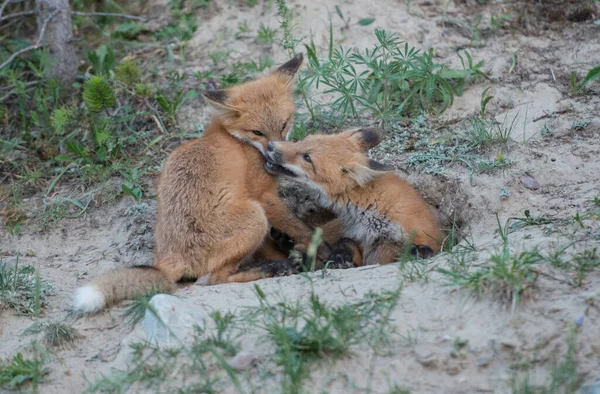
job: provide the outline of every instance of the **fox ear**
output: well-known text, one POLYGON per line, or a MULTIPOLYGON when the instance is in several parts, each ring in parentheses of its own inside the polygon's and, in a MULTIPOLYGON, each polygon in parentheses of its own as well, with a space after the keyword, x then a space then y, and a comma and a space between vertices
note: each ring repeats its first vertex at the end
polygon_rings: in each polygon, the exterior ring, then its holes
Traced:
POLYGON ((366 166, 360 165, 355 165, 343 171, 361 187, 364 187, 376 177, 382 174, 381 172, 372 169, 366 166))
POLYGON ((275 73, 285 79, 285 87, 289 86, 298 70, 303 62, 303 54, 299 53, 291 59, 276 69, 274 72, 275 73))
POLYGON ((201 92, 202 96, 206 99, 206 101, 219 111, 220 115, 227 118, 236 117, 239 115, 239 110, 235 107, 227 103, 229 97, 229 93, 225 90, 205 90, 201 92))
POLYGON ((383 133, 380 129, 374 128, 368 129, 362 129, 354 132, 350 135, 350 139, 356 142, 363 151, 364 152, 368 151, 379 144, 383 139, 383 133))

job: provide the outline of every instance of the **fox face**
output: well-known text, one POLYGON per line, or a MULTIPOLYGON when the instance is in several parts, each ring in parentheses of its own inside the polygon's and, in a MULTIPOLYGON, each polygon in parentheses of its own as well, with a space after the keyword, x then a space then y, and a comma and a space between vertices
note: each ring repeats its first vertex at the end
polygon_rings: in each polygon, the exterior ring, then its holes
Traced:
POLYGON ((269 74, 256 80, 222 90, 203 91, 202 95, 218 111, 218 115, 222 118, 222 123, 227 132, 239 139, 250 144, 260 151, 265 156, 267 151, 267 144, 271 141, 286 140, 292 124, 295 107, 292 97, 292 81, 303 60, 303 54, 299 54, 269 74))
POLYGON ((374 179, 392 168, 368 158, 365 153, 380 143, 383 138, 382 132, 377 129, 363 129, 356 131, 348 131, 333 135, 311 135, 298 142, 269 142, 267 149, 267 160, 265 167, 268 172, 284 176, 309 185, 323 193, 329 198, 344 194, 357 187, 364 187, 374 179))

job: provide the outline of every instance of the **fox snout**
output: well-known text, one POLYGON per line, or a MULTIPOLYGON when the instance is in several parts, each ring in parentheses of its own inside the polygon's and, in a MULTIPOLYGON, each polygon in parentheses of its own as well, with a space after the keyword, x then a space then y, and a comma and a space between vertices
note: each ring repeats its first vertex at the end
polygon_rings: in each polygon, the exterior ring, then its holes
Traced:
POLYGON ((271 141, 271 142, 268 143, 267 148, 267 160, 279 165, 283 164, 283 155, 281 151, 277 151, 275 143, 271 141))

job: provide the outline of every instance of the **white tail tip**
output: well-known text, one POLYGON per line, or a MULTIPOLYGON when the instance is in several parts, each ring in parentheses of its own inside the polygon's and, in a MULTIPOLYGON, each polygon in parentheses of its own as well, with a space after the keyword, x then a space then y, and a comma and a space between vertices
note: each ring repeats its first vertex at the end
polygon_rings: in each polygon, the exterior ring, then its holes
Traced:
POLYGON ((87 285, 76 289, 75 292, 73 302, 73 308, 75 311, 88 313, 100 311, 104 307, 105 301, 104 296, 99 289, 91 285, 87 285))

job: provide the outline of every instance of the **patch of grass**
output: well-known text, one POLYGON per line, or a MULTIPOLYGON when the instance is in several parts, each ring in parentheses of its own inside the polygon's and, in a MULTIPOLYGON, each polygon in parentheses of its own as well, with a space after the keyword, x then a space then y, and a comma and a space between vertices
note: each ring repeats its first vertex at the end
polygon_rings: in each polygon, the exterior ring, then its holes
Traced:
POLYGON ((216 312, 210 315, 215 324, 215 332, 205 329, 201 329, 197 326, 190 344, 163 348, 147 342, 141 342, 129 344, 133 354, 126 371, 116 370, 106 376, 102 374, 94 381, 89 383, 86 392, 93 393, 125 393, 133 386, 153 391, 175 392, 182 393, 218 393, 224 386, 225 382, 219 372, 223 369, 240 390, 242 390, 233 371, 222 356, 234 354, 239 350, 239 343, 235 342, 233 329, 238 323, 236 317, 230 313, 223 314, 216 312), (175 386, 171 385, 174 374, 185 379, 175 381, 175 386), (215 366, 220 366, 221 370, 215 370, 215 366))
MULTIPOLYGON (((396 121, 425 112, 438 114, 446 110, 453 102, 455 95, 460 95, 467 81, 475 77, 486 76, 480 70, 484 62, 476 63, 466 51, 464 58, 460 55, 463 65, 463 69, 451 69, 444 65, 435 62, 433 50, 421 51, 400 40, 396 34, 383 30, 375 29, 375 44, 363 51, 344 47, 334 49, 333 25, 330 20, 328 46, 325 53, 319 54, 312 37, 307 43, 294 37, 295 23, 292 12, 287 7, 284 0, 277 0, 277 6, 283 32, 281 46, 291 55, 295 55, 297 46, 304 45, 308 60, 307 66, 298 79, 298 90, 301 94, 312 122, 318 123, 327 122, 323 118, 325 114, 336 122, 365 113, 372 115, 381 125, 388 126, 396 121), (325 107, 314 92, 321 90, 328 95, 333 94, 335 98, 325 107)), ((336 6, 336 12, 348 27, 349 19, 344 18, 340 8, 336 6)), ((374 21, 370 18, 362 18, 358 24, 367 25, 374 21)))
MULTIPOLYGON (((246 392, 240 379, 248 379, 247 383, 253 386, 257 384, 250 379, 253 374, 237 374, 225 359, 241 350, 239 336, 246 331, 256 332, 265 340, 276 346, 274 357, 266 357, 260 362, 270 369, 282 368, 282 392, 291 393, 300 392, 304 380, 308 377, 315 362, 327 360, 336 360, 349 352, 350 347, 363 343, 369 345, 375 354, 383 350, 389 342, 388 338, 394 328, 389 317, 400 297, 400 289, 377 294, 369 293, 356 303, 338 306, 327 305, 312 293, 307 304, 284 301, 269 302, 261 288, 256 285, 260 306, 250 307, 238 314, 218 312, 211 313, 212 324, 195 328, 193 336, 179 346, 161 347, 145 342, 131 344, 132 356, 125 371, 115 371, 107 375, 102 375, 88 385, 87 392, 124 393, 134 386, 138 390, 187 393, 197 392, 218 393, 232 385, 240 392, 246 392)), ((259 391, 264 391, 264 387, 255 387, 259 391)))
POLYGON ((65 322, 51 321, 44 322, 39 322, 35 323, 22 332, 25 335, 43 333, 42 342, 43 343, 48 346, 58 348, 70 347, 76 339, 80 338, 81 336, 75 328, 65 322))
POLYGON ((0 310, 7 308, 13 309, 17 314, 34 315, 39 315, 46 303, 47 297, 54 293, 54 285, 48 281, 41 280, 39 276, 39 272, 33 267, 29 265, 18 265, 18 255, 14 266, 9 266, 0 259, 0 310))
POLYGON ((77 330, 73 327, 63 322, 51 321, 44 324, 44 331, 43 342, 52 347, 56 347, 60 348, 72 345, 75 340, 81 337, 77 330))
POLYGON ((255 286, 261 304, 258 314, 262 328, 267 332, 267 337, 277 345, 275 362, 283 368, 282 391, 289 393, 297 393, 301 390, 303 381, 309 376, 311 365, 314 361, 329 358, 335 360, 347 353, 350 347, 367 338, 376 339, 375 347, 381 339, 379 335, 372 335, 387 324, 373 324, 389 314, 394 309, 401 291, 385 292, 381 294, 367 294, 364 300, 358 303, 339 306, 331 306, 322 302, 316 294, 311 293, 308 306, 303 306, 298 303, 289 304, 285 302, 270 303, 261 289, 255 286))
POLYGON ((535 290, 538 276, 537 266, 544 259, 536 249, 515 254, 511 253, 510 248, 506 244, 502 250, 491 255, 484 264, 476 266, 474 270, 456 269, 449 270, 441 268, 437 271, 447 277, 447 284, 470 289, 478 295, 488 294, 501 303, 511 304, 513 311, 522 299, 532 295, 535 290))
POLYGON ((48 374, 49 370, 43 366, 45 363, 43 358, 36 356, 33 360, 25 359, 21 353, 16 354, 10 362, 5 364, 0 364, 0 387, 8 387, 11 389, 15 389, 23 385, 28 382, 31 382, 33 391, 37 392, 39 383, 43 382, 44 376, 48 374))
POLYGON ((215 333, 210 333, 196 325, 196 328, 198 335, 192 347, 192 352, 199 354, 209 352, 213 349, 221 349, 226 355, 233 356, 239 351, 240 346, 235 337, 233 328, 236 323, 236 316, 230 312, 224 313, 217 311, 210 314, 210 316, 215 324, 215 333))
POLYGON ((554 220, 547 218, 543 216, 532 216, 530 210, 524 210, 524 217, 517 217, 509 218, 510 224, 508 232, 511 233, 519 229, 529 226, 535 226, 549 224, 554 222, 554 220))
POLYGON ((124 312, 124 316, 129 324, 134 327, 144 316, 149 306, 150 301, 152 297, 158 294, 165 293, 161 288, 153 286, 147 293, 133 300, 124 312))
POLYGON ((267 44, 272 44, 274 43, 277 31, 276 29, 273 29, 261 23, 259 27, 257 36, 257 40, 263 42, 267 44))
POLYGON ((597 248, 589 249, 585 249, 570 256, 566 253, 569 248, 573 246, 573 243, 564 247, 560 247, 555 250, 548 253, 545 258, 552 266, 557 268, 564 272, 569 284, 576 287, 582 287, 589 273, 600 270, 600 255, 597 248))
POLYGON ((567 351, 562 361, 553 360, 551 369, 550 380, 545 386, 533 386, 530 381, 530 376, 527 376, 519 382, 517 378, 513 378, 512 387, 513 394, 546 394, 575 393, 580 385, 582 380, 582 375, 578 372, 576 359, 577 351, 578 328, 573 324, 569 330, 566 341, 567 347, 567 351))
POLYGON ((512 161, 500 153, 493 159, 488 159, 481 156, 472 149, 469 144, 457 137, 452 141, 448 141, 444 142, 438 141, 427 146, 424 152, 410 154, 407 160, 408 165, 423 172, 431 174, 444 174, 447 170, 447 165, 457 163, 469 169, 471 175, 475 173, 490 173, 507 167, 511 165, 512 161))

